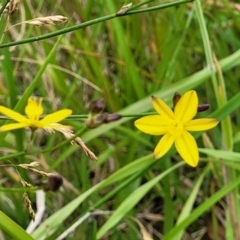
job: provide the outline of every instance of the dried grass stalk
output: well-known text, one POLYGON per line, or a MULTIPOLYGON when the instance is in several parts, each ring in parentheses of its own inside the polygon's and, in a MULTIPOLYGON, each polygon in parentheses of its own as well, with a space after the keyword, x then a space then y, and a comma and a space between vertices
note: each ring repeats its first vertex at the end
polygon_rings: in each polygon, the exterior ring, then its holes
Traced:
POLYGON ((68 21, 68 18, 60 15, 56 15, 54 16, 40 17, 33 19, 22 22, 23 23, 25 23, 37 26, 41 26, 49 24, 53 25, 58 24, 64 23, 64 22, 68 21))
POLYGON ((47 173, 43 171, 41 171, 35 168, 35 167, 39 166, 39 163, 37 162, 33 162, 29 164, 19 164, 15 166, 17 166, 28 170, 39 174, 45 177, 48 177, 52 174, 47 173))
POLYGON ((80 147, 84 152, 87 156, 93 160, 97 160, 97 158, 93 152, 87 147, 80 137, 76 137, 74 140, 74 144, 75 143, 80 146, 80 147))
POLYGON ((33 25, 37 26, 41 26, 51 24, 51 25, 60 24, 65 22, 68 21, 68 18, 60 15, 57 15, 55 16, 41 17, 25 21, 18 23, 14 25, 13 25, 6 30, 5 29, 5 33, 7 31, 11 28, 24 23, 33 25))
MULTIPOLYGON (((10 17, 15 13, 18 8, 18 7, 20 0, 10 0, 10 2, 8 3, 3 11, 3 13, 8 13, 9 17, 10 17)), ((3 5, 1 3, 0 5, 0 9, 1 9, 3 5)))
POLYGON ((25 187, 30 188, 33 186, 31 184, 27 182, 23 179, 20 177, 20 181, 24 188, 25 187))
POLYGON ((17 166, 21 167, 22 168, 27 169, 37 167, 40 165, 39 162, 33 161, 35 162, 31 162, 30 164, 18 164, 17 166))
POLYGON ((9 5, 7 5, 8 10, 10 18, 14 13, 15 13, 18 7, 18 5, 20 1, 21 0, 10 0, 9 5))
POLYGON ((33 220, 34 222, 35 218, 35 213, 32 207, 32 205, 27 193, 25 192, 23 195, 23 200, 24 198, 25 205, 29 213, 33 220))
POLYGON ((97 160, 97 158, 93 152, 87 147, 80 137, 78 137, 74 138, 74 136, 73 131, 69 128, 64 127, 60 127, 63 125, 56 123, 54 123, 54 130, 51 128, 45 128, 46 131, 50 133, 54 133, 56 131, 61 132, 64 136, 67 139, 71 139, 72 137, 71 144, 75 144, 79 145, 86 155, 93 160, 97 160))

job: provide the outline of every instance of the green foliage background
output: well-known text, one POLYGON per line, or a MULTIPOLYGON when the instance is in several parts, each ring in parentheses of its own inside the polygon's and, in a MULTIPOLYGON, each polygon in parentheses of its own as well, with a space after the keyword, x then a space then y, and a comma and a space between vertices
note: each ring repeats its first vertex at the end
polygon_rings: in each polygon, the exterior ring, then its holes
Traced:
MULTIPOLYGON (((65 180, 63 188, 58 192, 46 192, 46 208, 42 223, 29 235, 25 231, 31 219, 24 205, 22 196, 24 191, 19 181, 15 168, 1 167, 0 174, 0 227, 3 239, 35 239, 39 240, 62 239, 60 236, 73 227, 65 239, 147 239, 146 231, 154 239, 174 240, 181 239, 238 239, 240 235, 239 230, 239 164, 240 160, 239 147, 240 134, 238 126, 240 122, 239 109, 240 102, 239 85, 240 44, 239 3, 235 1, 183 1, 167 2, 154 0, 144 1, 132 0, 133 6, 122 16, 116 16, 117 11, 127 2, 108 0, 37 1, 21 0, 17 12, 11 18, 9 26, 41 16, 62 15, 69 18, 69 23, 55 26, 47 25, 38 27, 27 24, 20 24, 11 28, 4 34, 4 30, 7 23, 7 14, 1 18, 0 29, 3 39, 0 48, 0 104, 24 113, 24 107, 29 96, 43 96, 46 114, 64 108, 71 108, 75 116, 66 120, 66 124, 74 126, 75 131, 98 157, 97 163, 88 159, 78 146, 72 145, 57 133, 50 135, 43 131, 38 130, 31 148, 26 154, 24 150, 30 140, 28 131, 21 130, 0 134, 1 164, 10 164, 29 163, 34 160, 41 163, 41 170, 48 172, 58 172, 65 180), (222 121, 218 127, 208 132, 195 135, 200 148, 201 160, 199 165, 196 169, 185 165, 173 149, 160 160, 155 161, 152 156, 152 152, 159 139, 139 132, 133 125, 134 119, 152 111, 150 95, 155 95, 170 104, 175 92, 183 93, 191 89, 197 90, 200 102, 211 104, 211 109, 206 112, 197 114, 201 117, 212 116, 222 121), (89 112, 89 103, 99 98, 105 98, 107 113, 117 112, 125 116, 120 120, 88 131, 85 125, 85 117, 89 112), (145 231, 141 230, 136 218, 144 225, 145 231)), ((36 177, 33 173, 17 168, 22 178, 33 184, 36 177)), ((27 190, 34 207, 36 199, 35 188, 27 190)))

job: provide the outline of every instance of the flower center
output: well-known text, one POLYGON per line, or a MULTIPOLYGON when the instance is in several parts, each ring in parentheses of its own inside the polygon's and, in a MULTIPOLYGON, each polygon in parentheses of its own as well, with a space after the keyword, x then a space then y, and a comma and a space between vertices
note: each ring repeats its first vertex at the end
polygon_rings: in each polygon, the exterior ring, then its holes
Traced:
POLYGON ((183 125, 180 121, 176 120, 172 120, 174 121, 171 121, 168 127, 168 131, 175 139, 179 137, 180 137, 183 132, 183 125))
POLYGON ((25 112, 28 117, 32 122, 33 123, 35 123, 39 121, 39 119, 43 112, 42 104, 42 100, 44 99, 40 98, 38 102, 31 98, 29 98, 28 101, 28 103, 26 107, 25 108, 25 112))

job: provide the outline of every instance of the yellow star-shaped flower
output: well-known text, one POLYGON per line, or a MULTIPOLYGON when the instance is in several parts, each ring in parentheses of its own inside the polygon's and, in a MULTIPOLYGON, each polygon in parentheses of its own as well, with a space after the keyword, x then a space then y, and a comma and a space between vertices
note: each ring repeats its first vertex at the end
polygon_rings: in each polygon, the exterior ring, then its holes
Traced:
POLYGON ((175 106, 174 111, 166 105, 167 104, 160 99, 153 96, 152 101, 153 106, 159 115, 155 115, 147 116, 141 118, 135 121, 135 126, 140 130, 148 134, 157 135, 163 135, 156 147, 154 151, 154 157, 157 159, 161 157, 169 150, 174 142, 176 149, 180 155, 183 159, 187 163, 191 166, 196 167, 199 161, 199 155, 198 148, 196 142, 194 138, 188 131, 202 131, 210 129, 216 126, 219 122, 215 119, 208 118, 198 119, 193 119, 197 113, 198 102, 198 98, 196 92, 192 90, 185 93, 180 99, 175 106))
POLYGON ((72 111, 73 110, 67 109, 63 109, 48 115, 42 119, 40 121, 40 116, 42 115, 43 111, 42 102, 42 98, 40 98, 38 102, 34 100, 31 96, 28 100, 28 104, 25 108, 26 117, 10 109, 3 106, 0 106, 0 113, 18 122, 19 123, 15 123, 7 124, 5 125, 0 127, 0 132, 9 131, 17 129, 29 127, 30 129, 34 130, 38 128, 58 129, 59 127, 64 128, 64 127, 69 128, 69 126, 59 125, 61 124, 54 124, 61 121, 70 115, 71 115, 72 111))

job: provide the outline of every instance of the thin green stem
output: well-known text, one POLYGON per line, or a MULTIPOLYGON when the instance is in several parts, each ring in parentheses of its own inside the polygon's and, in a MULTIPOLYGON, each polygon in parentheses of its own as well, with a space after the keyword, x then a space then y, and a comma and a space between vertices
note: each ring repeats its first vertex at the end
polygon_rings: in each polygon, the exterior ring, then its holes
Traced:
POLYGON ((0 159, 0 161, 4 161, 15 158, 21 156, 22 156, 26 154, 23 150, 22 152, 12 153, 14 154, 9 154, 5 156, 1 156, 0 159))
POLYGON ((12 193, 21 192, 19 193, 28 192, 34 192, 40 189, 36 187, 31 187, 33 188, 0 188, 0 192, 14 192, 12 193))
MULTIPOLYGON (((121 117, 138 117, 152 115, 157 114, 157 112, 146 112, 148 113, 134 114, 121 114, 121 117)), ((66 118, 66 120, 73 120, 86 119, 90 116, 88 115, 82 114, 84 115, 72 115, 66 118)), ((3 116, 0 116, 0 121, 12 120, 11 119, 11 118, 3 116)), ((41 117, 44 118, 44 117, 45 116, 41 117)))
POLYGON ((7 5, 10 1, 11 0, 7 0, 3 5, 1 9, 0 10, 0 44, 2 43, 4 36, 5 32, 9 19, 9 14, 7 18, 7 19, 3 21, 2 15, 3 17, 3 12, 7 5))
POLYGON ((122 15, 117 16, 115 13, 110 15, 91 20, 86 22, 63 29, 47 34, 22 40, 8 43, 5 43, 0 45, 0 49, 12 46, 19 45, 32 42, 43 40, 70 32, 78 30, 82 28, 96 24, 102 22, 115 18, 130 15, 137 14, 145 12, 154 11, 166 8, 183 4, 194 1, 192 0, 179 0, 181 1, 177 1, 160 5, 143 9, 129 11, 122 15))

